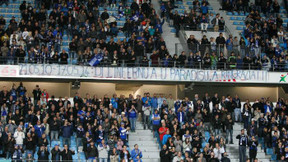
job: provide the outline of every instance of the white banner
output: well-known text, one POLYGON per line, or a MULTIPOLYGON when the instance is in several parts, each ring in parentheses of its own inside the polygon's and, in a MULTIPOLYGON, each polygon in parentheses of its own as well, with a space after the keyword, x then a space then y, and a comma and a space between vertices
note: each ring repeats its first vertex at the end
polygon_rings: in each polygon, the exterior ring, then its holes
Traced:
POLYGON ((12 65, 14 66, 6 65, 0 65, 0 77, 10 77, 33 78, 48 78, 71 79, 87 79, 110 80, 145 81, 149 81, 190 82, 214 82, 247 83, 286 83, 286 78, 287 74, 278 72, 270 72, 259 70, 204 70, 196 69, 178 68, 144 67, 102 67, 80 66, 73 65, 39 64, 23 64, 19 65, 12 65))

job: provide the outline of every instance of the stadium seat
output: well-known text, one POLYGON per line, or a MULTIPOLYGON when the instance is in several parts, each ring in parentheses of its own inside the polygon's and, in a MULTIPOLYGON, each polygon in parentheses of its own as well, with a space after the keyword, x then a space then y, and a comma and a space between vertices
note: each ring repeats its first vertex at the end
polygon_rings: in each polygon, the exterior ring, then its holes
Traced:
POLYGON ((231 12, 227 12, 227 15, 232 16, 234 14, 231 12))
POLYGON ((242 26, 238 26, 237 25, 236 30, 243 30, 243 27, 242 26))
POLYGON ((273 153, 273 149, 271 148, 266 148, 266 152, 268 155, 272 155, 273 153))
POLYGON ((239 25, 241 23, 239 23, 235 21, 234 20, 233 25, 239 25))

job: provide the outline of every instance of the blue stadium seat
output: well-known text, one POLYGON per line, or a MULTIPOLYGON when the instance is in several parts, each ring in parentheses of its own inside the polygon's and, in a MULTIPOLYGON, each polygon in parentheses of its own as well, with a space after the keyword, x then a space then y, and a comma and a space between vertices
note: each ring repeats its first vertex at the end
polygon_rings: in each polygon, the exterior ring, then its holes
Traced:
POLYGON ((273 154, 271 157, 272 162, 273 161, 276 161, 277 159, 277 155, 273 154))
POLYGON ((245 22, 240 22, 240 25, 245 25, 245 22))
POLYGON ((236 30, 243 30, 243 27, 242 26, 238 26, 237 25, 236 30))
POLYGON ((230 20, 236 20, 236 18, 234 17, 230 17, 230 20))
POLYGON ((241 23, 239 23, 235 21, 234 20, 233 25, 239 25, 241 23))
POLYGON ((273 153, 273 149, 272 148, 268 148, 267 147, 266 152, 268 155, 272 155, 273 153))
POLYGON ((227 12, 227 15, 232 16, 234 14, 231 12, 227 12))
POLYGON ((237 20, 242 20, 242 17, 237 17, 237 20))

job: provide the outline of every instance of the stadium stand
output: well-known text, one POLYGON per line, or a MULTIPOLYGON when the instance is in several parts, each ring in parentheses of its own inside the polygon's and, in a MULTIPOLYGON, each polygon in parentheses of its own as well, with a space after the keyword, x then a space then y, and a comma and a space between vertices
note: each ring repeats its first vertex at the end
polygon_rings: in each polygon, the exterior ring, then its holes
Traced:
MULTIPOLYGON (((1 136, 0 151, 3 161, 50 161, 88 161, 135 162, 172 162, 185 161, 211 162, 282 161, 288 161, 287 131, 288 127, 287 109, 288 101, 281 98, 273 104, 268 97, 258 98, 253 102, 241 100, 238 96, 211 96, 207 93, 201 97, 197 94, 181 99, 177 99, 170 95, 166 96, 146 93, 135 98, 131 95, 127 98, 123 95, 103 96, 99 97, 88 94, 83 98, 78 92, 71 98, 66 97, 57 99, 46 90, 36 85, 32 92, 28 92, 22 83, 11 87, 4 87, 0 93, 1 118, 0 127, 1 136), (28 93, 34 95, 29 97, 28 93)), ((222 8, 230 19, 226 20, 214 10, 207 0, 159 1, 160 8, 154 8, 150 1, 142 0, 112 0, 106 1, 86 0, 28 0, 24 1, 6 0, 0 3, 0 63, 4 65, 35 64, 65 64, 88 66, 136 67, 140 66, 189 68, 211 70, 227 70, 242 69, 247 70, 288 71, 287 38, 287 11, 275 1, 262 4, 250 4, 248 0, 233 1, 223 0, 222 8), (183 50, 180 55, 169 53, 164 39, 162 26, 166 22, 172 27, 171 32, 178 37, 181 31, 198 31, 200 38, 190 34, 185 43, 188 47, 187 51, 183 50), (225 22, 231 21, 239 33, 227 34, 225 22), (217 32, 217 37, 207 37, 208 32, 217 32)))

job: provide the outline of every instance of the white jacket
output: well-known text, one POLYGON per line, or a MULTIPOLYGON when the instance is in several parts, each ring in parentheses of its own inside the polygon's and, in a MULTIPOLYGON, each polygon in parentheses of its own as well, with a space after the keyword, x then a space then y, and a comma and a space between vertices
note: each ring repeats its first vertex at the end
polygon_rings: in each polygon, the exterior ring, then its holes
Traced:
POLYGON ((108 155, 109 147, 107 144, 105 149, 100 143, 98 146, 99 159, 100 158, 108 158, 108 155))
POLYGON ((14 139, 15 137, 16 144, 21 145, 23 145, 23 141, 25 137, 24 131, 23 133, 22 131, 20 132, 16 131, 14 134, 14 139))

